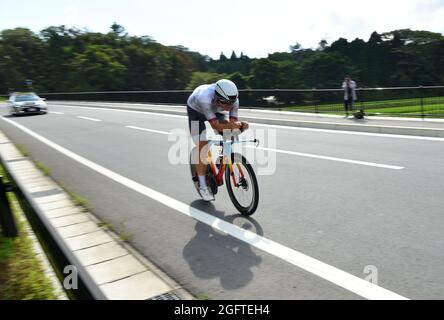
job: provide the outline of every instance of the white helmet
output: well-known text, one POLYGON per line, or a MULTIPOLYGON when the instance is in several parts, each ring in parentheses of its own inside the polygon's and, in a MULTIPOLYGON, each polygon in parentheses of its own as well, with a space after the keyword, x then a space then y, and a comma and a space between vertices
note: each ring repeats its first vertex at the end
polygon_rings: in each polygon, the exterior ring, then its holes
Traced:
POLYGON ((238 90, 236 86, 232 81, 225 79, 221 79, 216 82, 216 86, 215 91, 217 100, 218 100, 224 103, 229 103, 233 104, 237 100, 238 96, 238 90))

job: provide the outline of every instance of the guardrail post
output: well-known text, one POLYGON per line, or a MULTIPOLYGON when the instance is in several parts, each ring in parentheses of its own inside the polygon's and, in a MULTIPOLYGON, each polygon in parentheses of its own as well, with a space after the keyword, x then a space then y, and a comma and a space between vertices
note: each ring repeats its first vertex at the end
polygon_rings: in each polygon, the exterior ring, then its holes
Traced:
POLYGON ((319 112, 318 106, 316 98, 316 94, 315 93, 317 92, 316 88, 312 88, 312 97, 315 108, 315 113, 318 114, 319 112))
POLYGON ((364 99, 364 90, 360 90, 359 92, 360 98, 359 96, 360 106, 360 111, 364 114, 365 114, 364 99))
POLYGON ((424 110, 423 95, 424 97, 423 92, 423 87, 421 84, 419 88, 420 95, 420 99, 421 111, 421 116, 423 120, 425 116, 424 114, 424 110))
POLYGON ((14 237, 18 236, 18 232, 17 227, 15 223, 14 217, 6 194, 7 190, 7 186, 3 182, 3 178, 4 177, 0 176, 0 224, 2 228, 3 234, 7 237, 14 237))

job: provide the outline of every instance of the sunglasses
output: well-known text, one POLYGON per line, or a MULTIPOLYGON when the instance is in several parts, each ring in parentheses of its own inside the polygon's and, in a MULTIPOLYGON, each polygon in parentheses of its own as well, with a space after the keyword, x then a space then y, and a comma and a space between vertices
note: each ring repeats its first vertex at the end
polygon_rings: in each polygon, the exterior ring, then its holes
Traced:
POLYGON ((226 105, 230 105, 234 104, 235 101, 225 100, 218 100, 218 102, 220 102, 222 104, 226 105))

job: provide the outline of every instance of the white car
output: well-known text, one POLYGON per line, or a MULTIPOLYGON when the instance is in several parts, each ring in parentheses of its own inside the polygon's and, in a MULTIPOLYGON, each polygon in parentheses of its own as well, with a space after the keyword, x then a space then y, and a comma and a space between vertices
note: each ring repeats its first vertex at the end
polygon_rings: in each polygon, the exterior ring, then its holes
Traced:
POLYGON ((22 93, 12 93, 8 101, 8 105, 9 111, 11 115, 32 114, 46 114, 48 111, 47 105, 44 99, 40 98, 39 96, 32 92, 26 92, 22 93))

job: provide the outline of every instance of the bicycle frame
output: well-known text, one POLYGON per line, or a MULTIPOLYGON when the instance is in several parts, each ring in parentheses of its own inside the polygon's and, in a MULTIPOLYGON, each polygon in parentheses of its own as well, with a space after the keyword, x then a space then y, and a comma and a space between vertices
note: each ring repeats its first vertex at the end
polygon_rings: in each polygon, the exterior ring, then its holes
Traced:
MULTIPOLYGON (((227 163, 230 173, 230 177, 232 178, 234 186, 238 187, 238 183, 235 177, 233 168, 233 164, 231 160, 232 148, 233 143, 246 143, 250 142, 259 144, 259 139, 254 139, 252 140, 247 140, 237 141, 229 140, 231 141, 215 140, 209 140, 208 143, 209 148, 208 153, 208 160, 210 165, 210 169, 214 177, 215 177, 216 183, 219 187, 223 181, 223 175, 225 171, 227 163), (212 154, 210 149, 211 145, 218 145, 222 147, 222 153, 223 155, 221 164, 219 170, 216 167, 214 163, 212 158, 212 154)), ((235 163, 239 171, 240 178, 244 178, 244 174, 241 167, 239 163, 235 163)))

